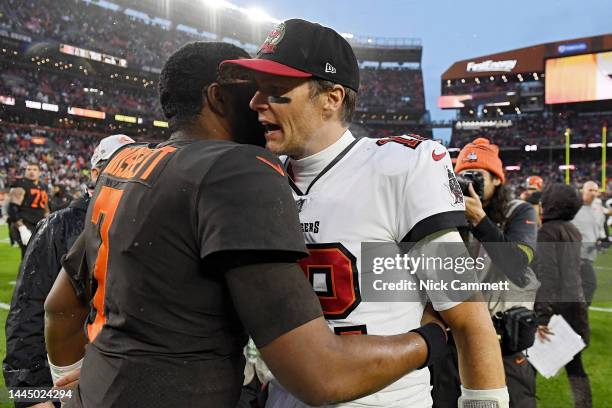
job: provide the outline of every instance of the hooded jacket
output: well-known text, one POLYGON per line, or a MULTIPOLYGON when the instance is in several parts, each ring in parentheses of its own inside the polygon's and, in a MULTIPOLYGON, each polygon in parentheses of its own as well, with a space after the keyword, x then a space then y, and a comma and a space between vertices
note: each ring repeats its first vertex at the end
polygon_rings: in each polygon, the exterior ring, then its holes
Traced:
MULTIPOLYGON (((86 196, 75 200, 65 209, 55 212, 38 223, 36 230, 28 246, 19 271, 6 323, 6 356, 3 362, 3 374, 7 387, 52 387, 52 381, 47 361, 44 334, 44 302, 61 268, 61 259, 68 251, 83 229, 89 198, 86 196)), ((33 405, 31 403, 17 403, 16 407, 33 405)))
POLYGON ((554 313, 562 313, 561 309, 570 304, 585 304, 580 275, 580 254, 582 237, 577 228, 570 222, 583 204, 578 192, 573 187, 558 183, 554 183, 545 189, 542 196, 543 216, 543 224, 538 234, 538 248, 534 268, 541 285, 536 298, 536 309, 538 313, 548 318, 554 313))

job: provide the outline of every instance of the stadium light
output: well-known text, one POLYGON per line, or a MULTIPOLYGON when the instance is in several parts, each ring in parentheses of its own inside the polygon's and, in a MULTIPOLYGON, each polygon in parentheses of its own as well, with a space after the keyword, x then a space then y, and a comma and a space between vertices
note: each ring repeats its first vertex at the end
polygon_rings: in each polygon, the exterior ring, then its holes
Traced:
POLYGON ((340 33, 342 37, 346 38, 347 39, 353 39, 354 37, 355 36, 351 33, 340 33))
POLYGON ((225 0, 204 0, 204 4, 208 6, 209 7, 216 9, 227 8, 232 8, 233 4, 232 4, 225 0))
POLYGON ((247 14, 249 19, 255 22, 268 22, 266 21, 277 23, 281 21, 275 19, 268 14, 264 11, 258 8, 251 8, 246 11, 246 15, 247 14))

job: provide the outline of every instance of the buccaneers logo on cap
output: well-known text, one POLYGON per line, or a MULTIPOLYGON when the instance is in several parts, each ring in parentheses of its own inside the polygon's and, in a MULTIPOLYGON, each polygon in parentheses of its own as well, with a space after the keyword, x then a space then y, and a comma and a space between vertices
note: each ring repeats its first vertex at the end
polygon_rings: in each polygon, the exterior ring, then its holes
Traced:
POLYGON ((260 48, 257 54, 265 54, 274 53, 276 47, 283 37, 286 29, 285 23, 280 23, 269 33, 266 39, 260 48))

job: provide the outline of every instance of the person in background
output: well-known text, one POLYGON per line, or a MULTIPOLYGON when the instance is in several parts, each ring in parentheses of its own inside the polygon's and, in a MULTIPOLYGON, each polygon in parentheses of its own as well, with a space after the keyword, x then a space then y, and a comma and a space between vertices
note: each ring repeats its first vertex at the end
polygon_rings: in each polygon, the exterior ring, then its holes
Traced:
POLYGON ((40 167, 38 163, 31 162, 26 166, 25 175, 23 179, 17 181, 12 187, 16 194, 23 194, 23 198, 21 201, 15 200, 14 203, 18 205, 13 207, 14 211, 10 214, 11 222, 10 228, 13 230, 13 235, 19 244, 23 258, 29 240, 35 229, 38 222, 49 214, 47 186, 40 181, 40 167))
MULTIPOLYGON (((561 315, 588 345, 590 337, 588 318, 588 307, 584 296, 580 273, 581 255, 581 233, 571 221, 582 206, 582 200, 574 187, 555 182, 545 189, 542 196, 543 214, 543 224, 538 234, 538 249, 534 269, 541 283, 536 299, 535 310, 545 320, 540 322, 545 325, 553 314, 561 315)), ((574 408, 592 408, 592 403, 590 383, 581 358, 582 352, 579 352, 565 367, 574 400, 574 408)), ((537 330, 544 341, 553 334, 544 325, 537 330)))
POLYGON ((539 229, 542 225, 542 202, 541 204, 542 196, 542 192, 538 191, 531 193, 528 197, 527 197, 525 201, 531 204, 536 212, 537 216, 537 225, 539 229))
POLYGON ((521 200, 528 201, 529 196, 535 193, 541 193, 543 186, 543 181, 542 177, 533 175, 528 177, 525 181, 525 190, 521 193, 520 198, 521 200))
POLYGON ((19 220, 19 208, 25 196, 25 190, 21 188, 10 188, 8 191, 4 209, 6 210, 7 222, 9 230, 10 246, 21 246, 22 241, 28 242, 31 236, 30 230, 24 225, 20 225, 17 223, 19 220))
MULTIPOLYGON (((71 247, 83 229, 90 194, 85 194, 80 198, 73 200, 67 208, 57 211, 40 221, 34 234, 30 240, 17 277, 12 299, 5 326, 6 344, 6 355, 3 362, 3 372, 5 383, 8 388, 21 387, 52 387, 53 383, 47 359, 44 335, 44 302, 61 268, 61 260, 71 247)), ((114 135, 103 139, 96 148, 91 160, 91 174, 90 193, 92 193, 99 173, 111 155, 121 147, 135 141, 124 135, 114 135)), ((34 405, 40 407, 52 407, 51 401, 34 405)), ((31 406, 31 403, 16 403, 17 408, 31 406)))
MULTIPOLYGON (((461 178, 470 177, 483 187, 475 187, 473 183, 469 183, 469 194, 464 197, 467 218, 470 224, 466 240, 468 245, 477 256, 486 256, 486 266, 479 275, 481 282, 509 281, 509 291, 492 291, 485 294, 490 315, 497 322, 505 322, 513 316, 511 309, 522 308, 528 312, 533 309, 538 284, 536 276, 529 267, 534 257, 537 238, 537 215, 532 205, 521 200, 511 200, 509 188, 505 183, 505 177, 498 147, 485 138, 478 138, 461 149, 454 170, 461 178), (475 190, 481 191, 480 197, 475 190)), ((504 368, 510 400, 510 407, 536 408, 535 385, 535 372, 523 353, 524 347, 508 347, 509 339, 519 334, 500 330, 505 324, 496 324, 501 338, 504 368)), ((453 393, 458 393, 459 385, 456 362, 456 352, 451 345, 449 358, 433 368, 433 386, 434 408, 452 408, 453 393)), ((531 342, 535 337, 535 326, 530 336, 531 342)))
POLYGON ((62 185, 55 185, 52 190, 51 198, 49 204, 50 212, 54 212, 65 208, 69 205, 72 200, 72 196, 66 191, 66 187, 62 185))
POLYGON ((595 200, 599 195, 599 187, 597 183, 593 181, 588 181, 584 183, 582 190, 582 206, 572 221, 582 235, 582 240, 581 263, 580 270, 584 295, 589 306, 592 302, 597 285, 596 275, 593 267, 593 263, 597 256, 597 242, 606 235, 603 229, 603 224, 605 217, 600 207, 594 204, 595 200))

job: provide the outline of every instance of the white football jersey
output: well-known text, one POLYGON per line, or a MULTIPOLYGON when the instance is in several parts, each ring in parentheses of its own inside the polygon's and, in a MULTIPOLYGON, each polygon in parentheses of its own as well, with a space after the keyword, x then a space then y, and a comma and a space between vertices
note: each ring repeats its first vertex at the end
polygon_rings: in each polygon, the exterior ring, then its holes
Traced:
MULTIPOLYGON (((372 270, 361 270, 361 242, 415 242, 435 232, 465 224, 463 196, 456 180, 450 158, 445 147, 436 142, 413 135, 374 139, 367 138, 355 139, 348 130, 336 143, 316 155, 297 161, 289 160, 286 166, 295 181, 292 186, 310 256, 300 262, 320 300, 327 321, 336 334, 359 334, 391 335, 404 333, 419 327, 426 300, 425 293, 422 302, 366 302, 361 299, 360 289, 362 276, 372 270)), ((377 393, 352 402, 341 404, 337 407, 430 407, 432 403, 430 392, 429 369, 422 369, 411 373, 377 393)), ((272 383, 268 408, 306 407, 277 383, 272 383)), ((445 310, 456 304, 434 304, 435 310, 445 310)))

